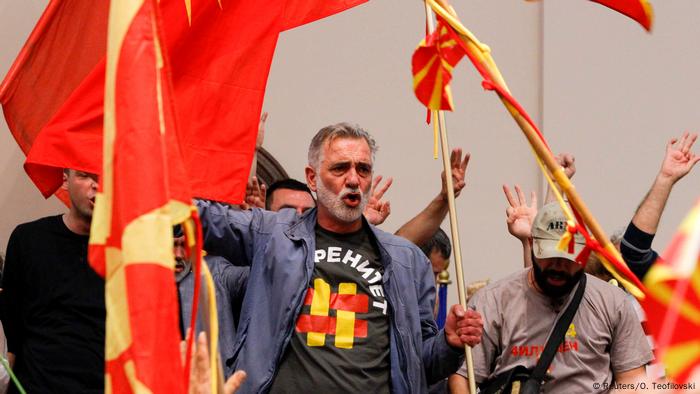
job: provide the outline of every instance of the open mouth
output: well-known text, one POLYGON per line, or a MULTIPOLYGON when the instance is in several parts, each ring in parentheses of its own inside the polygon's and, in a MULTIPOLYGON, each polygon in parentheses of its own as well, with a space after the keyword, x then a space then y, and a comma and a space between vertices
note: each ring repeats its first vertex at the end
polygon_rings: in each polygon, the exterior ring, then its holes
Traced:
POLYGON ((361 202, 361 198, 362 198, 360 193, 348 193, 344 195, 342 199, 345 203, 347 205, 351 207, 355 207, 359 205, 361 202))
POLYGON ((546 276, 547 282, 555 286, 561 286, 566 284, 567 283, 568 277, 565 275, 560 274, 556 273, 548 273, 546 276))
POLYGON ((176 260, 175 269, 175 271, 176 273, 180 273, 184 271, 184 268, 185 266, 183 262, 179 260, 176 260))

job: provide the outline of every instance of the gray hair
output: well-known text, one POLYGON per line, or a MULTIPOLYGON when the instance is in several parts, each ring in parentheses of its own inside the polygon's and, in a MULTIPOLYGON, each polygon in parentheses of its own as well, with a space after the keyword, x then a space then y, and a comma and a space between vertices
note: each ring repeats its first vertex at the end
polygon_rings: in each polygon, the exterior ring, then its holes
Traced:
POLYGON ((374 139, 368 132, 356 124, 342 122, 337 124, 327 126, 321 129, 313 138, 310 144, 308 152, 308 162, 311 167, 317 169, 320 163, 321 157, 321 148, 325 143, 329 143, 336 138, 362 138, 367 142, 372 156, 373 162, 378 148, 374 139))

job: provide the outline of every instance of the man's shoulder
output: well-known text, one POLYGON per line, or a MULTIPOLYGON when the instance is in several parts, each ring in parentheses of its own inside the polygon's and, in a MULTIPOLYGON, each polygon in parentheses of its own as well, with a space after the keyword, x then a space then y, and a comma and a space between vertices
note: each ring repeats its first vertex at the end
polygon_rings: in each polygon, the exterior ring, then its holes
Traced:
POLYGON ((13 231, 13 237, 19 237, 34 236, 40 233, 50 230, 58 228, 62 215, 52 215, 27 222, 17 225, 13 231))
POLYGON ((490 298, 496 300, 502 300, 523 299, 524 293, 527 289, 524 285, 526 283, 525 279, 529 269, 525 268, 512 273, 485 286, 479 290, 474 295, 474 301, 486 298, 490 298))
POLYGON ((377 227, 372 226, 371 228, 375 235, 377 239, 383 246, 387 246, 414 251, 421 251, 418 247, 410 241, 400 236, 390 233, 384 231, 377 227))
POLYGON ((587 277, 586 289, 583 297, 596 304, 612 307, 618 309, 627 299, 627 293, 620 288, 589 274, 585 274, 587 277))
POLYGON ((527 274, 530 268, 525 268, 516 271, 487 285, 483 289, 489 292, 501 292, 507 289, 517 289, 518 291, 522 291, 524 287, 519 286, 523 281, 527 274))

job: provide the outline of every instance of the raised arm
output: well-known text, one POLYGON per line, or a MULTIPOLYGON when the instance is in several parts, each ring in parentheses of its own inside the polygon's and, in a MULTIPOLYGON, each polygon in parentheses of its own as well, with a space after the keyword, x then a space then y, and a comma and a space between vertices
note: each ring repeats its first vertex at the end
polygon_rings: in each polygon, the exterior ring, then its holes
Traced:
POLYGON ((244 210, 213 201, 197 200, 196 203, 201 221, 203 234, 204 249, 210 254, 220 256, 237 265, 248 265, 252 262, 255 237, 258 232, 254 229, 261 227, 263 220, 263 214, 275 214, 258 209, 252 210, 244 210))
MULTIPOLYGON (((442 185, 441 190, 435 198, 417 215, 399 228, 396 234, 405 238, 417 245, 421 245, 428 241, 437 230, 446 216, 449 210, 447 192, 446 177, 444 170, 442 173, 442 185)), ((465 186, 465 175, 470 156, 467 152, 462 159, 462 148, 457 148, 452 150, 450 160, 451 162, 453 186, 455 197, 459 196, 462 190, 465 186)))
POLYGON ((700 160, 700 156, 697 156, 690 150, 697 139, 697 134, 690 134, 686 131, 680 139, 674 138, 669 141, 666 148, 666 153, 660 170, 653 183, 651 188, 638 208, 631 222, 640 230, 650 234, 655 234, 662 214, 672 189, 676 182, 688 174, 695 164, 700 160))
POLYGON ((690 172, 696 163, 700 161, 700 157, 691 151, 693 145, 697 139, 697 134, 692 134, 685 132, 680 139, 674 138, 668 142, 665 155, 660 169, 650 189, 636 211, 626 231, 621 244, 621 254, 631 269, 641 280, 656 259, 658 255, 651 247, 652 242, 658 227, 659 222, 673 187, 677 182, 690 172))

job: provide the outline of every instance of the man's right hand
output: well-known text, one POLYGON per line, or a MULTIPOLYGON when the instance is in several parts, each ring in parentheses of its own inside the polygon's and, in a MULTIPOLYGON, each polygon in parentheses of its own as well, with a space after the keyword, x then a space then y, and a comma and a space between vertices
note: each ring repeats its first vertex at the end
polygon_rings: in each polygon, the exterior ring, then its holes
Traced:
POLYGON ((565 175, 570 179, 573 177, 576 171, 575 162, 575 158, 572 154, 566 153, 560 153, 555 158, 558 164, 562 166, 565 172, 565 175))
MULTIPOLYGON (((466 184, 465 180, 466 172, 470 157, 469 153, 464 154, 464 159, 462 159, 462 148, 456 148, 451 151, 450 160, 452 172, 453 189, 455 198, 457 198, 466 184)), ((448 194, 445 170, 441 173, 442 181, 442 186, 440 195, 447 201, 447 194, 448 194)))
POLYGON ((698 135, 685 132, 680 139, 676 138, 672 138, 667 145, 666 152, 659 175, 659 178, 667 180, 674 184, 683 177, 688 174, 695 164, 700 161, 700 157, 690 150, 697 139, 698 135))
POLYGON ((531 230, 532 224, 537 213, 537 197, 534 191, 531 194, 531 202, 528 206, 526 198, 519 185, 515 185, 515 190, 517 195, 517 199, 513 197, 512 193, 507 185, 503 185, 503 190, 509 205, 506 210, 507 218, 507 224, 509 233, 525 243, 531 235, 531 230))

